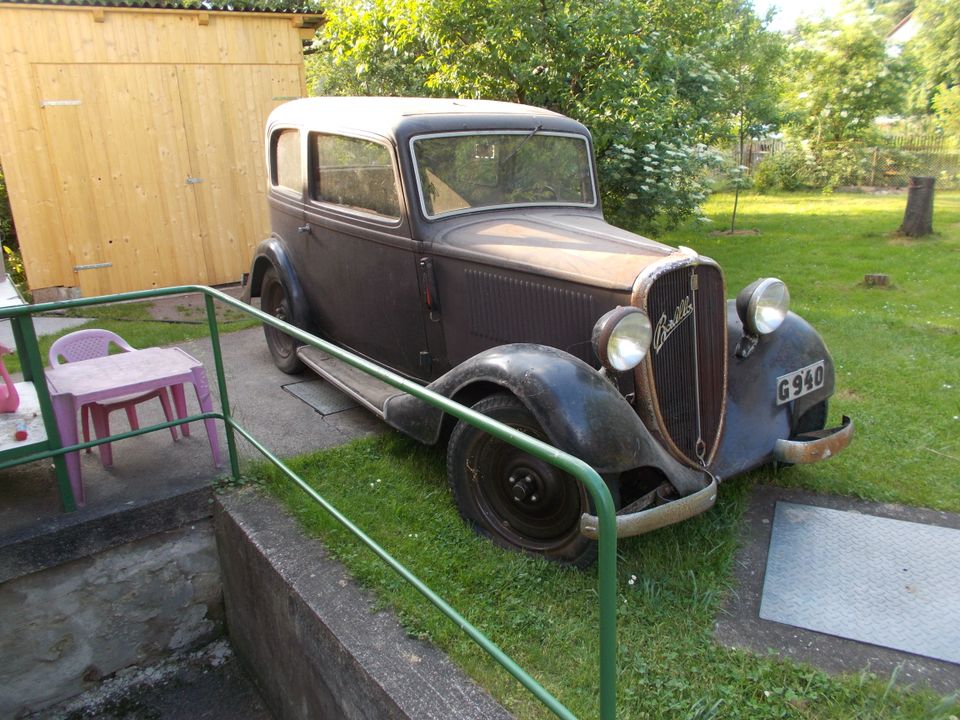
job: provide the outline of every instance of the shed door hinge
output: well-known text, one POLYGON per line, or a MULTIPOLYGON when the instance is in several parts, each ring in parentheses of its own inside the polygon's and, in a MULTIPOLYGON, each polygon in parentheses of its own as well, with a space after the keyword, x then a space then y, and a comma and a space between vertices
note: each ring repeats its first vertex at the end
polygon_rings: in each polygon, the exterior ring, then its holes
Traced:
POLYGON ((186 183, 187 185, 198 184, 203 182, 203 178, 193 177, 189 177, 189 175, 186 179, 186 183))

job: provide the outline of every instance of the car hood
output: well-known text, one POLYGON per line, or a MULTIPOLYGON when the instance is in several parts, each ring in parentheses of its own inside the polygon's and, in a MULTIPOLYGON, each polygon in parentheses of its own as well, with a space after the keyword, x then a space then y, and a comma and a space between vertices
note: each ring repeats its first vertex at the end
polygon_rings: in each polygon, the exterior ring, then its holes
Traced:
POLYGON ((679 251, 673 248, 610 225, 598 216, 571 213, 543 215, 517 214, 464 221, 440 234, 435 241, 435 251, 439 254, 456 256, 476 262, 490 263, 502 268, 510 268, 616 290, 631 290, 639 273, 649 265, 679 251))

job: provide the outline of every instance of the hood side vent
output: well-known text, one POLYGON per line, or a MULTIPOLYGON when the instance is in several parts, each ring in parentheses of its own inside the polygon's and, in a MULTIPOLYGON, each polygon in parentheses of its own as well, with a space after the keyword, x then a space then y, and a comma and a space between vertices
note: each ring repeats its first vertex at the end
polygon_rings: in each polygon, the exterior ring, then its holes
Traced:
POLYGON ((470 304, 470 334, 496 344, 519 342, 533 342, 557 347, 588 363, 593 364, 590 336, 596 317, 593 296, 554 286, 515 278, 495 273, 466 269, 465 276, 468 300, 470 304))

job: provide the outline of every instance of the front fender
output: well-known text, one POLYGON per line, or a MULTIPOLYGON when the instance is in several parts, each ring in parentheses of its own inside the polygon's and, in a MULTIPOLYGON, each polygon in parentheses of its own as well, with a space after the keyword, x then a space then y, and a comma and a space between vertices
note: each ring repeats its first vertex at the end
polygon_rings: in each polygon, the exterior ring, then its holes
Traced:
POLYGON ((727 311, 729 356, 728 361, 728 385, 723 438, 710 470, 723 479, 773 461, 776 441, 793 437, 798 417, 813 406, 828 399, 834 392, 834 363, 822 339, 813 327, 798 315, 790 312, 778 331, 761 338, 753 352, 746 358, 737 358, 734 351, 744 331, 733 301, 729 301, 727 311), (815 391, 785 405, 777 405, 776 382, 778 377, 811 364, 824 359, 824 386, 815 391))
POLYGON ((259 243, 255 251, 248 283, 244 291, 243 298, 248 304, 252 297, 260 297, 263 276, 270 267, 274 268, 280 277, 287 292, 287 296, 292 307, 293 316, 289 321, 298 328, 310 330, 310 316, 308 304, 297 274, 281 239, 275 234, 259 243))
MULTIPOLYGON (((654 440, 633 409, 615 386, 589 365, 561 350, 539 344, 509 344, 484 351, 456 367, 429 385, 430 389, 452 399, 475 385, 496 386, 514 394, 534 416, 553 445, 581 459, 600 473, 615 473, 642 466, 656 467, 665 474, 683 495, 702 489, 708 481, 705 475, 678 463, 654 440)), ((425 443, 432 444, 438 440, 443 418, 443 412, 409 395, 399 395, 387 402, 384 419, 391 425, 425 443)))

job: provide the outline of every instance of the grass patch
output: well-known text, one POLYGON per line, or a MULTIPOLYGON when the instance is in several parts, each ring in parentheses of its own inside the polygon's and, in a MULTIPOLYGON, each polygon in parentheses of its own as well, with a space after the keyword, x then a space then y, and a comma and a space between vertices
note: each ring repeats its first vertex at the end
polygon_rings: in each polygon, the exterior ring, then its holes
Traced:
MULTIPOLYGON (((719 647, 712 639, 713 621, 730 586, 730 572, 739 520, 753 481, 749 478, 726 486, 715 509, 684 524, 620 543, 618 615, 619 651, 618 718, 712 717, 706 711, 716 706, 718 719, 780 718, 947 718, 957 707, 927 692, 907 692, 890 687, 887 681, 866 674, 836 678, 798 664, 719 647)), ((502 551, 473 534, 461 521, 446 485, 442 453, 392 433, 297 459, 291 463, 294 470, 490 637, 580 717, 595 717, 598 656, 596 574, 559 568, 540 560, 502 551)), ((310 533, 318 535, 363 585, 373 588, 383 604, 393 606, 409 635, 434 642, 521 719, 552 717, 463 634, 290 483, 271 470, 263 470, 267 487, 295 512, 310 533)))
MULTIPOLYGON (((835 677, 796 663, 719 647, 712 639, 713 621, 730 587, 737 532, 751 486, 760 481, 960 512, 960 491, 955 480, 960 449, 960 311, 955 274, 960 246, 960 193, 937 195, 934 238, 905 242, 890 236, 902 217, 905 197, 802 195, 745 199, 740 227, 758 229, 757 236, 710 237, 711 226, 691 225, 668 235, 666 242, 688 245, 718 260, 726 270, 729 294, 761 275, 778 275, 791 287, 795 308, 821 331, 838 365, 837 390, 830 415, 851 414, 859 428, 852 447, 831 462, 774 473, 764 469, 724 485, 717 506, 703 517, 620 543, 618 718, 948 718, 958 713, 956 698, 941 699, 926 691, 901 689, 866 673, 835 677), (891 274, 893 288, 864 288, 861 277, 871 271, 891 274)), ((294 469, 503 648, 579 716, 596 714, 596 573, 563 570, 536 559, 500 551, 468 530, 461 521, 447 489, 442 453, 391 433, 295 460, 294 469)), ((432 640, 522 719, 551 716, 461 633, 291 485, 270 470, 262 470, 268 489, 280 497, 356 576, 396 610, 409 634, 432 640)), ((728 217, 730 197, 713 198, 706 210, 718 226, 728 217)))

